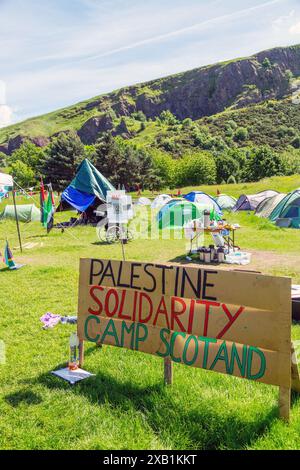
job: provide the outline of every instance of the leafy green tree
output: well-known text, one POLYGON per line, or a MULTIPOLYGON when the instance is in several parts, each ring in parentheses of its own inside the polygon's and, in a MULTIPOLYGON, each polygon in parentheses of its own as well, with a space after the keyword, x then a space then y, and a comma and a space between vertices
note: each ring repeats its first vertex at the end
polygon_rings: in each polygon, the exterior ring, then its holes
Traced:
POLYGON ((174 182, 177 187, 181 187, 190 185, 209 184, 214 184, 216 181, 216 165, 215 161, 213 157, 210 153, 202 152, 196 152, 198 153, 188 154, 176 161, 175 167, 175 171, 174 182))
POLYGON ((67 134, 63 133, 53 140, 49 147, 41 164, 41 170, 43 175, 47 181, 52 183, 53 189, 60 192, 68 186, 74 177, 78 166, 85 157, 85 149, 79 138, 75 132, 70 132, 67 134))
POLYGON ((283 175, 285 172, 285 168, 283 160, 281 156, 275 153, 267 146, 264 146, 259 148, 251 150, 247 165, 246 172, 246 176, 248 181, 258 181, 263 178, 272 176, 277 175, 283 175))
POLYGON ((244 127, 239 127, 235 132, 234 136, 235 140, 239 142, 244 141, 246 141, 248 139, 249 135, 248 129, 244 127))
POLYGON ((146 152, 131 145, 119 138, 115 139, 111 134, 107 133, 102 136, 95 145, 95 165, 104 176, 108 178, 111 183, 116 187, 121 187, 124 185, 127 190, 135 188, 137 184, 147 188, 151 186, 160 185, 159 176, 155 171, 152 160, 151 155, 146 152))
POLYGON ((221 153, 216 158, 217 178, 217 182, 218 184, 222 182, 223 180, 227 181, 230 176, 232 175, 236 178, 240 177, 239 176, 240 170, 239 162, 235 159, 229 155, 221 153))
POLYGON ((44 149, 37 147, 33 142, 27 141, 21 145, 19 149, 15 150, 9 158, 10 165, 19 161, 27 165, 28 168, 31 168, 36 175, 36 179, 38 180, 40 175, 39 174, 39 167, 40 163, 44 156, 44 149))
POLYGON ((170 154, 166 153, 160 151, 155 149, 151 153, 153 165, 157 174, 161 181, 162 187, 167 187, 174 188, 176 185, 174 181, 175 173, 175 168, 176 160, 173 159, 170 154))
POLYGON ((168 110, 166 110, 162 112, 159 117, 160 122, 168 125, 171 126, 178 124, 178 121, 175 115, 174 115, 168 110))
POLYGON ((30 167, 25 163, 19 160, 14 161, 10 166, 10 172, 13 177, 18 184, 20 186, 25 189, 32 186, 35 186, 37 182, 36 175, 36 174, 32 168, 30 167))

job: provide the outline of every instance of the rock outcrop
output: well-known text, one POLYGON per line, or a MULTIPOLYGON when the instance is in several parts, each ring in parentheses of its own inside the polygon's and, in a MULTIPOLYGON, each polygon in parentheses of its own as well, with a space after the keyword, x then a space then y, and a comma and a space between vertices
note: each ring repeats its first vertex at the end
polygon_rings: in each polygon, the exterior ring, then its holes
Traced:
POLYGON ((113 121, 110 115, 106 114, 98 117, 94 117, 88 120, 81 128, 78 132, 78 135, 83 143, 86 145, 90 145, 96 142, 98 138, 102 133, 107 132, 113 130, 114 126, 113 121))
MULTIPOLYGON (((155 118, 160 115, 162 111, 169 110, 181 120, 188 118, 195 120, 219 113, 229 108, 233 109, 259 103, 269 99, 281 99, 291 93, 291 76, 300 77, 300 45, 283 48, 277 48, 262 52, 250 57, 217 64, 192 70, 187 72, 142 84, 124 88, 118 91, 95 98, 67 109, 62 112, 58 112, 60 119, 64 118, 64 129, 66 129, 69 121, 72 129, 71 121, 79 116, 87 115, 86 121, 78 132, 79 136, 84 144, 93 144, 103 132, 111 131, 115 134, 128 134, 122 123, 115 130, 114 121, 115 117, 129 116, 136 112, 141 111, 149 118, 155 118)), ((10 153, 21 145, 24 138, 19 135, 9 139, 1 146, 6 152, 10 153)))

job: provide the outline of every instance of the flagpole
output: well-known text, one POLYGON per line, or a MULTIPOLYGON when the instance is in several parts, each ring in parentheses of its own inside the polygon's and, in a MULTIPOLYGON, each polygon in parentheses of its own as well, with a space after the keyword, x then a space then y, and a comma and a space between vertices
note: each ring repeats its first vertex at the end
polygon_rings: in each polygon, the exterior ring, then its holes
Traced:
POLYGON ((19 221, 18 217, 16 204, 15 191, 14 184, 13 186, 13 191, 12 189, 13 195, 14 209, 15 213, 15 217, 16 221, 17 229, 18 234, 19 242, 21 253, 23 252, 21 236, 20 232, 19 221))

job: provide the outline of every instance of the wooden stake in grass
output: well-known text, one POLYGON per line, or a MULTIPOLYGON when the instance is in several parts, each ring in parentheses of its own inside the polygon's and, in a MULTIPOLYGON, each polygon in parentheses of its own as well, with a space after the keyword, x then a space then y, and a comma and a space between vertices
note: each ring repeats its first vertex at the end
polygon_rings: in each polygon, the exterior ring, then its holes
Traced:
POLYGON ((171 359, 172 358, 167 358, 165 359, 164 360, 164 379, 165 385, 172 385, 173 383, 173 363, 171 359))
POLYGON ((279 410, 280 418, 289 423, 290 419, 291 396, 291 390, 290 388, 280 387, 279 390, 279 410))

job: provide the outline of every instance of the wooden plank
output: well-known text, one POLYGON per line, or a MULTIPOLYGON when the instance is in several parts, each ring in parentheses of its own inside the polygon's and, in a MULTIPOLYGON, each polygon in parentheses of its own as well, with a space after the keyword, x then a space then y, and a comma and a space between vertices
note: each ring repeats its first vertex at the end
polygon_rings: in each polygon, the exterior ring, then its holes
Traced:
POLYGON ((290 419, 291 396, 291 388, 281 387, 279 389, 279 414, 280 418, 289 423, 290 419))
POLYGON ((282 314, 268 310, 260 310, 238 305, 227 305, 223 303, 209 302, 163 296, 151 296, 134 290, 109 288, 98 286, 93 286, 89 289, 85 289, 82 299, 81 314, 93 314, 108 318, 123 319, 130 321, 144 323, 149 325, 206 337, 222 339, 272 350, 279 350, 282 336, 288 334, 289 324, 284 325, 280 320, 282 314))
POLYGON ((165 358, 164 361, 164 379, 165 385, 172 385, 173 383, 173 363, 171 359, 172 358, 165 358))
POLYGON ((294 343, 292 343, 292 352, 291 350, 292 358, 291 376, 292 380, 292 389, 296 392, 300 393, 300 377, 298 360, 296 350, 294 343))
POLYGON ((290 359, 290 352, 287 356, 283 353, 216 339, 199 337, 178 332, 171 332, 166 329, 162 329, 143 324, 111 319, 90 315, 86 317, 80 316, 78 323, 79 338, 98 344, 105 344, 129 349, 154 355, 162 358, 171 357, 172 361, 193 367, 202 368, 213 371, 274 385, 290 387, 291 382, 290 359), (279 367, 279 364, 288 364, 288 367, 279 367))
POLYGON ((87 285, 100 285, 104 286, 140 290, 149 294, 176 296, 184 298, 220 301, 228 304, 243 305, 263 310, 286 311, 287 293, 290 298, 291 288, 291 280, 287 278, 270 276, 245 272, 228 271, 219 269, 207 269, 192 267, 185 267, 174 265, 161 265, 150 263, 128 262, 105 260, 99 260, 81 259, 82 281, 87 285))
POLYGON ((99 344, 108 344, 156 355, 174 362, 280 386, 280 414, 285 418, 289 413, 288 391, 291 387, 291 279, 251 273, 185 267, 174 265, 161 265, 146 263, 81 259, 80 272, 78 312, 78 334, 80 341, 90 341, 99 344), (111 289, 111 293, 104 310, 102 305, 111 289), (91 297, 90 288, 96 288, 97 296, 91 297), (118 300, 120 308, 123 301, 123 309, 115 308, 118 300), (135 302, 141 305, 137 313, 135 302))

